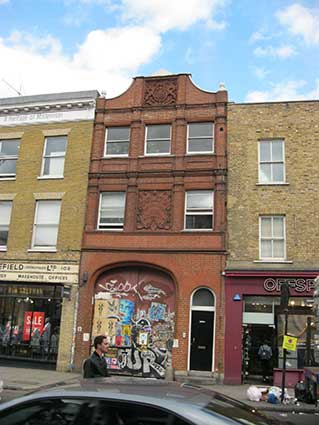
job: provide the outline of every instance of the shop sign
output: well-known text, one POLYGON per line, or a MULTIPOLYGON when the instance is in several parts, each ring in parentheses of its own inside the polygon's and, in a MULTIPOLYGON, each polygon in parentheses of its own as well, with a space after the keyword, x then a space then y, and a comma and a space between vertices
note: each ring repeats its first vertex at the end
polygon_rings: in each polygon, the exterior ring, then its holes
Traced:
POLYGON ((296 351, 297 347, 297 342, 298 338, 287 335, 284 335, 283 342, 283 349, 285 349, 288 351, 296 351))
POLYGON ((36 282, 61 283, 78 283, 78 278, 79 266, 77 265, 49 263, 29 263, 7 262, 0 262, 0 281, 36 282))
POLYGON ((29 341, 30 339, 30 332, 32 337, 36 332, 40 336, 42 332, 44 325, 44 321, 45 313, 43 312, 34 311, 34 312, 30 311, 26 311, 24 314, 23 336, 23 341, 29 341), (31 330, 31 326, 32 324, 32 328, 31 330))
POLYGON ((315 286, 314 279, 308 278, 310 279, 298 278, 266 278, 263 284, 264 288, 267 292, 280 292, 282 284, 288 283, 289 287, 299 293, 307 292, 308 293, 312 292, 315 286))

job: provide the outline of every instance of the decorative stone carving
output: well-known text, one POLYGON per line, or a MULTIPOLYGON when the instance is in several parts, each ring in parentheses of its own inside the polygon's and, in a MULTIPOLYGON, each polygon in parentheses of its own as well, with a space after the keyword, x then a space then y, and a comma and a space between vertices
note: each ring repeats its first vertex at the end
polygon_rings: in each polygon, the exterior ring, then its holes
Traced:
POLYGON ((145 80, 144 101, 144 106, 172 105, 176 103, 177 93, 177 79, 160 79, 156 80, 145 80))
POLYGON ((157 191, 140 191, 138 197, 137 220, 137 230, 158 231, 167 230, 171 229, 172 224, 171 221, 171 191, 157 191))

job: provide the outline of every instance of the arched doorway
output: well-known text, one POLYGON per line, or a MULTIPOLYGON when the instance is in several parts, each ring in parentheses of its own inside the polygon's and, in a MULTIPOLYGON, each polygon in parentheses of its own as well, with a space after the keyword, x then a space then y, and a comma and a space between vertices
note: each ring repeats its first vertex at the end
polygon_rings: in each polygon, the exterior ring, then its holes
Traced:
POLYGON ((190 370, 199 371, 212 371, 213 361, 214 322, 215 310, 215 297, 211 290, 207 288, 200 288, 194 292, 191 300, 190 335, 190 345, 189 368, 190 370))
POLYGON ((95 284, 94 311, 92 337, 102 334, 107 336, 110 344, 110 348, 107 354, 108 367, 119 373, 139 375, 147 377, 151 376, 164 379, 166 367, 170 364, 174 333, 175 311, 175 283, 169 274, 155 268, 144 266, 126 266, 112 269, 100 275, 95 284))

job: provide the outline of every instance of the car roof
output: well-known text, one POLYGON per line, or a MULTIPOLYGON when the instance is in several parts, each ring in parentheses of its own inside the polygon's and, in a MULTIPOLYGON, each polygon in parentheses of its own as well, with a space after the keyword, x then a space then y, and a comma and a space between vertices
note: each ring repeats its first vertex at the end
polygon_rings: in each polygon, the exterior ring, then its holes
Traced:
MULTIPOLYGON (((209 416, 214 418, 216 425, 223 423, 234 424, 229 407, 233 407, 242 412, 243 416, 254 416, 255 409, 221 394, 217 392, 193 385, 148 378, 118 377, 81 379, 71 384, 59 386, 50 389, 38 391, 24 397, 12 401, 0 406, 0 412, 5 408, 9 408, 21 403, 36 400, 58 398, 89 398, 103 400, 142 404, 160 408, 170 411, 197 423, 201 423, 205 424, 205 418, 208 414, 205 410, 209 409, 209 416)), ((261 421, 253 421, 250 423, 266 423, 264 416, 261 421)))

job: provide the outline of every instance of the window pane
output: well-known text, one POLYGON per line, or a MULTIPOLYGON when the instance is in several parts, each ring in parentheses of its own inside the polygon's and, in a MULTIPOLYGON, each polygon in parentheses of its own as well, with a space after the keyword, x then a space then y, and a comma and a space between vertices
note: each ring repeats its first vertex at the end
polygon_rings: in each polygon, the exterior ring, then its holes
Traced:
POLYGON ((152 125, 147 127, 147 139, 160 139, 158 138, 165 139, 170 139, 170 125, 152 125))
POLYGON ((272 144, 272 160, 275 161, 283 161, 283 142, 281 141, 273 141, 272 144))
POLYGON ((113 207, 109 207, 101 210, 101 222, 106 222, 110 220, 115 218, 120 220, 121 222, 124 214, 124 207, 120 208, 113 207))
POLYGON ((157 141, 147 142, 147 153, 170 153, 170 141, 168 140, 160 140, 162 141, 157 141))
POLYGON ((9 159, 11 160, 4 159, 0 159, 0 174, 16 174, 16 159, 9 159))
POLYGON ((212 192, 210 191, 199 191, 197 192, 187 192, 187 208, 209 209, 212 209, 213 205, 212 200, 212 192))
POLYGON ((262 182, 266 183, 271 181, 271 164, 260 164, 260 182, 262 182))
POLYGON ((119 208, 124 207, 125 199, 125 193, 123 192, 112 192, 108 193, 103 193, 102 195, 101 204, 102 208, 113 207, 117 207, 119 208))
POLYGON ((58 227, 54 226, 47 226, 41 225, 40 227, 36 227, 34 242, 35 247, 36 246, 56 246, 57 240, 58 231, 58 227))
POLYGON ((113 155, 128 154, 129 142, 108 142, 106 146, 106 154, 109 155, 113 155))
POLYGON ((129 140, 129 127, 114 127, 112 128, 108 128, 107 131, 107 141, 112 140, 129 140))
POLYGON ((270 147, 271 145, 269 141, 261 141, 260 144, 260 161, 270 161, 271 159, 271 152, 270 147))
POLYGON ((271 258, 272 256, 272 244, 270 240, 262 240, 261 243, 261 258, 271 258))
POLYGON ((60 201, 38 201, 37 210, 36 224, 58 224, 59 222, 60 210, 60 201))
POLYGON ((59 176, 63 176, 64 166, 64 157, 52 158, 45 158, 44 170, 43 173, 44 175, 59 176))
POLYGON ((10 221, 10 219, 12 203, 11 201, 0 201, 0 225, 9 225, 10 221))
POLYGON ((189 124, 189 137, 204 137, 206 136, 213 137, 213 127, 212 123, 191 123, 193 124, 189 124))
POLYGON ((18 151, 20 143, 20 141, 19 139, 15 139, 13 140, 5 141, 1 140, 3 141, 0 140, 0 157, 3 156, 9 155, 16 156, 18 155, 18 151))
POLYGON ((274 163, 273 165, 272 163, 273 175, 273 181, 276 182, 283 182, 284 180, 284 165, 281 163, 274 163))
POLYGON ((273 220, 273 236, 275 237, 279 237, 283 238, 284 237, 284 233, 283 218, 281 217, 274 217, 273 220))
POLYGON ((212 152, 213 150, 213 139, 206 139, 202 138, 204 139, 191 139, 189 140, 188 149, 189 152, 212 152))
POLYGON ((214 306, 214 297, 212 293, 209 290, 205 289, 201 289, 197 290, 193 297, 192 305, 195 306, 214 306))
POLYGON ((0 246, 5 246, 7 245, 8 235, 8 228, 4 226, 0 226, 0 246))
POLYGON ((46 146, 45 155, 63 155, 65 154, 66 144, 66 136, 60 136, 58 137, 50 137, 46 139, 46 146))
POLYGON ((271 217, 263 217, 261 220, 261 237, 263 238, 268 237, 268 238, 272 237, 272 232, 271 217))
POLYGON ((274 258, 284 258, 284 241, 282 240, 274 240, 273 243, 273 254, 274 258))
POLYGON ((212 229, 212 215, 187 215, 186 218, 186 229, 212 229))

